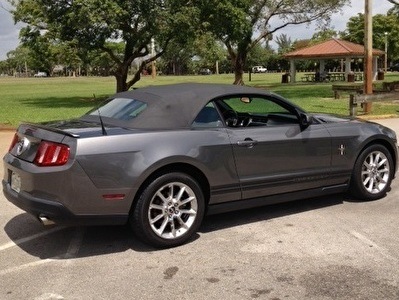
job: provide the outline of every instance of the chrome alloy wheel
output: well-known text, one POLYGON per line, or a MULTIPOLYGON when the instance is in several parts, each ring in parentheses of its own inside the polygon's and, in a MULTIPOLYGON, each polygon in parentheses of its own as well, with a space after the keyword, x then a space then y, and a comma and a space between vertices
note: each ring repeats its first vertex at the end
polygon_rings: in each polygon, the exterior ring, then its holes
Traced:
POLYGON ((148 211, 148 218, 152 230, 159 236, 165 239, 175 239, 185 234, 192 226, 197 216, 198 206, 198 202, 195 194, 189 186, 180 182, 171 182, 159 188, 151 199, 148 211))
POLYGON ((376 194, 380 192, 385 189, 389 181, 390 175, 390 167, 388 159, 384 153, 380 151, 373 151, 368 154, 363 163, 362 167, 361 176, 361 180, 365 189, 372 194, 376 194))

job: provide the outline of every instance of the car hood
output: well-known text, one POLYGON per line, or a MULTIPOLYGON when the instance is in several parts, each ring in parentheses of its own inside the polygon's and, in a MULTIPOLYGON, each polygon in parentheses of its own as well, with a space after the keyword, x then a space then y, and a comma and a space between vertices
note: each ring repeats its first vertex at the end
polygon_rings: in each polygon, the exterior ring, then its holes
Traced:
POLYGON ((315 114, 311 116, 317 121, 317 122, 327 124, 351 123, 355 123, 361 126, 368 124, 366 125, 368 126, 373 125, 374 128, 378 128, 376 132, 382 133, 385 135, 389 136, 392 140, 397 141, 397 139, 395 131, 385 126, 378 123, 353 117, 349 117, 339 116, 324 114, 315 114))

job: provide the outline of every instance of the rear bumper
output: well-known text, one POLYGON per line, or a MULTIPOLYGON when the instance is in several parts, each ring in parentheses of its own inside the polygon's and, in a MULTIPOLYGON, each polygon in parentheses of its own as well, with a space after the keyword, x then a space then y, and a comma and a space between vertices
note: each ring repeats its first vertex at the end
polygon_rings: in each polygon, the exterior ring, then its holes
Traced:
POLYGON ((44 217, 52 221, 57 224, 64 225, 121 225, 127 223, 128 219, 128 215, 75 215, 60 203, 53 201, 49 201, 45 199, 37 198, 27 193, 22 191, 18 193, 11 189, 11 185, 4 180, 2 182, 4 195, 9 201, 21 209, 37 218, 44 217))

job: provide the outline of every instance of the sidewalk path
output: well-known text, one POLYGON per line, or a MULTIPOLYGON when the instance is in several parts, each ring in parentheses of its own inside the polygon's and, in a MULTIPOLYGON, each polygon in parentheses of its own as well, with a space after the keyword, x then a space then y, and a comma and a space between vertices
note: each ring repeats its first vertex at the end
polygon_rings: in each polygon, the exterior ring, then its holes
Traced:
MULTIPOLYGON (((7 130, 0 130, 0 158, 1 160, 6 152, 7 152, 12 140, 15 131, 7 130)), ((0 169, 2 169, 2 162, 0 162, 0 169)))
POLYGON ((396 132, 396 133, 399 138, 399 118, 387 118, 389 119, 385 119, 371 120, 371 121, 382 124, 383 125, 392 129, 396 132))

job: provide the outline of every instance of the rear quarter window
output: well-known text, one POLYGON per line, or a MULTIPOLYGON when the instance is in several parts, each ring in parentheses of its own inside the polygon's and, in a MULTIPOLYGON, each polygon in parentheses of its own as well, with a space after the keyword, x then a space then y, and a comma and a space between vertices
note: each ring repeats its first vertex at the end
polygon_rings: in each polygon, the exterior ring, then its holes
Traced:
POLYGON ((93 110, 88 113, 88 115, 101 115, 101 117, 106 117, 115 119, 120 120, 131 120, 135 118, 147 108, 147 104, 141 101, 135 99, 121 98, 115 98, 111 99, 98 108, 93 110))

